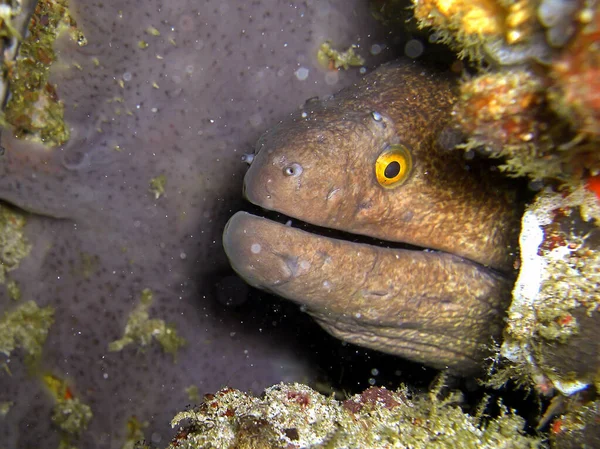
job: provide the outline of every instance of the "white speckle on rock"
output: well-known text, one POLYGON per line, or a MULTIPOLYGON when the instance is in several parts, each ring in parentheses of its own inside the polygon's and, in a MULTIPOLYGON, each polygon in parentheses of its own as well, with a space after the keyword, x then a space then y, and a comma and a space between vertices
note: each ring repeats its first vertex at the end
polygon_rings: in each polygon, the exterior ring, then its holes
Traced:
POLYGON ((255 254, 259 254, 261 251, 261 245, 257 243, 253 243, 250 248, 252 253, 255 254))

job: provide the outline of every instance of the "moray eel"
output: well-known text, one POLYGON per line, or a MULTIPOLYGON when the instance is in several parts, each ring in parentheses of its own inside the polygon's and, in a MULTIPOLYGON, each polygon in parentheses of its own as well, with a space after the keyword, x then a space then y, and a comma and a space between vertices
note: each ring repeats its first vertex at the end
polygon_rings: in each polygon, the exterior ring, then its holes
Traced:
POLYGON ((498 187, 490 173, 468 163, 460 152, 446 150, 447 124, 455 98, 452 79, 410 63, 395 62, 381 67, 354 85, 323 101, 313 100, 260 138, 243 186, 246 198, 252 203, 311 224, 388 241, 413 245, 411 249, 383 246, 323 236, 243 212, 235 213, 224 230, 224 248, 234 269, 247 283, 301 304, 324 329, 343 340, 463 374, 475 372, 501 334, 512 283, 510 274, 519 226, 520 208, 515 205, 514 193, 498 187))

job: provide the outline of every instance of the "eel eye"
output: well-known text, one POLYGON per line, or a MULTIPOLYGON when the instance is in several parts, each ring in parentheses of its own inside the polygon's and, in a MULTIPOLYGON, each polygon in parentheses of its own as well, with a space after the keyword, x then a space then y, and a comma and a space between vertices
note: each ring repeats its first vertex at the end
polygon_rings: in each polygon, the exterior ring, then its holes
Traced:
POLYGON ((380 154, 375 163, 375 172, 377 180, 382 187, 387 188, 394 188, 403 184, 408 177, 412 169, 412 157, 409 150, 404 146, 400 144, 396 144, 388 147, 380 154))
POLYGON ((283 170, 284 175, 291 177, 295 177, 300 175, 303 171, 303 169, 301 165, 296 163, 286 166, 283 170))

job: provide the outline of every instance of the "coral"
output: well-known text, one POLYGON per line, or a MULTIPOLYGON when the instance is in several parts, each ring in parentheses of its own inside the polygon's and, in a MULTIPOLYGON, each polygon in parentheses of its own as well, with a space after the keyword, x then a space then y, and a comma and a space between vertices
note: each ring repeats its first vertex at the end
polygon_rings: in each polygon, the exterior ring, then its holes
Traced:
POLYGON ((551 425, 550 441, 553 448, 567 449, 584 448, 593 448, 600 447, 600 401, 590 402, 591 403, 580 404, 555 419, 551 425))
POLYGON ((466 142, 459 146, 468 150, 482 148, 493 157, 503 157, 507 161, 500 167, 514 176, 528 176, 534 180, 557 180, 575 186, 583 179, 600 171, 600 157, 598 151, 600 132, 600 86, 597 81, 600 77, 600 54, 597 46, 600 23, 599 5, 597 1, 523 0, 480 0, 473 2, 458 0, 413 0, 415 16, 421 27, 433 27, 435 35, 459 51, 459 56, 471 58, 480 67, 487 66, 487 71, 475 77, 462 80, 461 97, 454 110, 455 124, 465 136, 466 142))
POLYGON ((600 337, 597 332, 600 317, 598 310, 600 303, 597 293, 600 289, 600 254, 598 250, 600 230, 597 226, 600 218, 600 204, 594 194, 582 186, 569 193, 557 193, 547 190, 542 193, 524 214, 520 239, 521 251, 520 273, 515 286, 501 353, 517 366, 518 376, 526 378, 543 393, 548 393, 554 388, 568 396, 591 385, 600 386, 600 366, 596 355, 600 352, 600 337))
POLYGON ((259 399, 233 389, 224 389, 213 395, 208 395, 198 408, 178 413, 172 421, 173 427, 187 421, 168 448, 284 448, 288 449, 305 447, 318 448, 346 448, 350 447, 381 448, 536 448, 540 440, 522 434, 524 420, 502 406, 500 415, 484 423, 480 419, 464 413, 454 402, 455 395, 441 400, 436 392, 411 397, 406 387, 395 392, 377 387, 373 387, 342 402, 324 396, 303 385, 297 384, 280 384, 267 389, 259 399))
POLYGON ((600 138, 600 48, 598 44, 600 40, 600 14, 598 9, 592 10, 588 12, 582 12, 581 19, 586 21, 572 41, 554 60, 550 68, 550 77, 554 82, 549 95, 552 104, 556 111, 577 130, 596 139, 600 138))
POLYGON ((141 294, 140 302, 131 313, 125 328, 123 337, 108 344, 109 351, 120 351, 126 346, 132 343, 136 343, 142 347, 148 346, 154 337, 158 341, 164 351, 170 354, 175 358, 178 350, 187 343, 186 341, 178 335, 174 327, 166 324, 162 319, 150 319, 148 310, 153 301, 153 295, 152 291, 148 289, 144 289, 141 294))
POLYGON ((541 26, 536 19, 535 2, 527 0, 506 1, 484 0, 471 1, 461 0, 413 0, 415 16, 421 27, 432 27, 436 29, 438 39, 460 51, 461 56, 480 61, 484 58, 502 64, 516 60, 521 62, 530 58, 545 59, 548 52, 547 45, 540 43, 541 26))
POLYGON ((545 89, 540 79, 526 70, 503 71, 486 73, 463 81, 460 86, 460 97, 452 112, 455 122, 460 130, 468 136, 467 142, 458 146, 467 150, 482 147, 490 156, 506 158, 501 168, 516 176, 530 174, 533 179, 539 179, 551 176, 556 177, 561 176, 563 161, 561 155, 552 151, 554 147, 546 108, 545 89))

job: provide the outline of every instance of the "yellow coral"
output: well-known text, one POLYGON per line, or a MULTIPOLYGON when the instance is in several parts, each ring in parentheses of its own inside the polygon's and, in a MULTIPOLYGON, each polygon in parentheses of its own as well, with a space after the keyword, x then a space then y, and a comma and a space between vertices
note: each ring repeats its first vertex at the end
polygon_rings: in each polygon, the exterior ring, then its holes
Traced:
POLYGON ((413 0, 414 8, 414 14, 421 27, 434 27, 443 42, 451 44, 461 51, 460 55, 469 57, 476 60, 481 59, 486 46, 492 48, 524 43, 541 29, 536 17, 535 1, 525 0, 413 0))
POLYGON ((502 9, 492 0, 471 1, 457 0, 415 0, 415 16, 420 20, 428 22, 429 26, 435 25, 440 26, 447 25, 450 29, 461 30, 465 33, 470 34, 478 34, 482 35, 497 34, 501 32, 503 19, 502 9))

